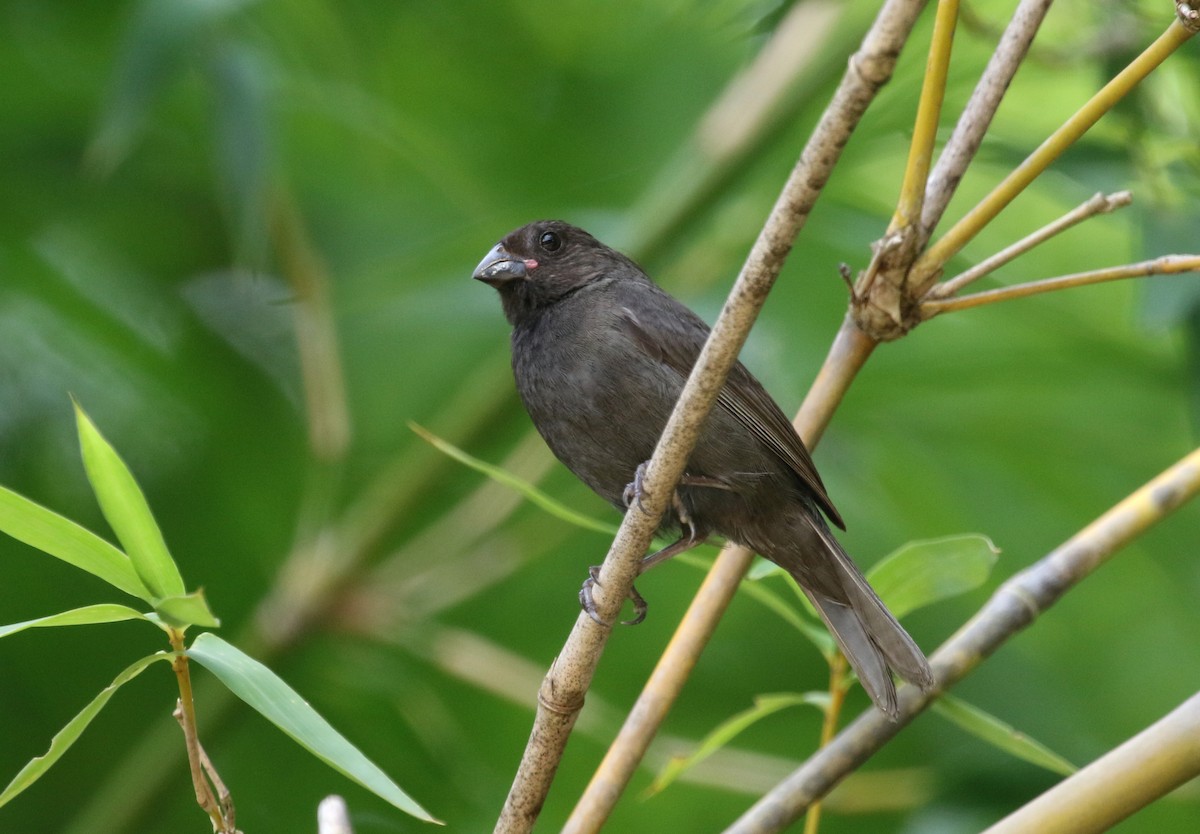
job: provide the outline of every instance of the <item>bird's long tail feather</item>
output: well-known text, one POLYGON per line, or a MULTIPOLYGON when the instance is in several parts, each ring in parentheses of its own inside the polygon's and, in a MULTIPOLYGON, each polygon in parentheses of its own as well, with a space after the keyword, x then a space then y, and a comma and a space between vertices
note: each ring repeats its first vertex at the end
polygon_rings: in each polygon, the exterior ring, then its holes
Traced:
MULTIPOLYGON (((828 626, 873 702, 890 717, 897 717, 896 691, 889 668, 905 680, 925 688, 933 684, 933 675, 924 654, 872 589, 860 570, 822 522, 806 513, 804 519, 814 532, 824 559, 809 551, 799 559, 775 559, 792 574, 828 626)), ((812 535, 802 538, 812 541, 812 535)))

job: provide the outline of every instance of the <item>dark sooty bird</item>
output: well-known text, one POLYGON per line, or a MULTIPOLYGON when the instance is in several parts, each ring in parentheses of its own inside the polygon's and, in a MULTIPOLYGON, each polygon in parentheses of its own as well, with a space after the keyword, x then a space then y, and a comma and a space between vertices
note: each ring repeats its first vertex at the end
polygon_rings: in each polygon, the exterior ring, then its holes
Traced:
MULTIPOLYGON (((650 457, 710 330, 696 314, 655 285, 637 264, 580 229, 560 221, 538 221, 511 232, 489 252, 473 275, 498 290, 511 331, 512 363, 517 388, 532 421, 555 455, 590 488, 622 511, 637 500, 640 468, 650 457)), ((801 587, 828 626, 875 704, 891 717, 897 715, 896 691, 888 668, 921 687, 931 685, 933 675, 922 652, 869 586, 863 575, 831 533, 825 519, 844 528, 807 451, 788 419, 740 361, 731 371, 692 454, 663 523, 664 530, 684 530, 681 540, 646 558, 646 567, 717 535, 747 547, 785 569, 801 587)))

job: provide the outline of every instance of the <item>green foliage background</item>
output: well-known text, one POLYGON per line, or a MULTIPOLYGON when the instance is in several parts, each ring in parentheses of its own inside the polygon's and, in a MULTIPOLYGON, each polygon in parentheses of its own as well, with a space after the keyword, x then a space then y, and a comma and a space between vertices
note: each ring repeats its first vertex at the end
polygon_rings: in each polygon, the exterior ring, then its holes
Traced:
MULTIPOLYGON (((847 6, 809 74, 789 91, 782 119, 748 160, 691 189, 713 171, 694 127, 731 78, 754 57, 784 10, 766 2, 396 2, 392 0, 83 4, 11 0, 0 8, 5 109, 0 134, 5 199, 0 202, 0 482, 108 536, 79 464, 68 394, 82 403, 137 474, 190 587, 202 585, 230 640, 259 655, 453 831, 490 829, 528 734, 536 684, 575 619, 577 586, 608 545, 602 534, 576 532, 431 451, 405 427, 413 419, 483 458, 501 463, 523 441, 522 458, 504 464, 537 477, 544 458, 511 391, 503 320, 492 291, 469 280, 472 267, 502 233, 537 216, 569 219, 639 256, 652 273, 711 319, 873 7, 847 6), (279 204, 292 207, 326 269, 352 439, 344 455, 319 461, 311 451, 289 285, 266 217, 279 204), (293 551, 362 555, 363 563, 284 641, 291 608, 262 605, 312 576, 279 568, 293 551)), ((993 588, 1193 447, 1195 279, 1188 276, 1091 288, 943 317, 875 353, 815 455, 850 529, 844 541, 865 565, 912 538, 984 532, 1003 549, 993 588)), ((974 674, 958 693, 1081 764, 1117 744, 1197 690, 1200 508, 1188 507, 1115 560, 974 674)), ((1134 189, 1136 208, 1089 222, 1000 273, 1008 283, 1197 249, 1198 60, 1191 43, 962 255, 970 264, 1101 190, 1134 189)), ((837 263, 864 266, 897 193, 929 29, 925 20, 814 213, 743 357, 790 412, 798 405, 846 308, 837 263)), ((122 693, 54 771, 0 814, 4 832, 206 831, 190 795, 169 674, 147 674, 122 693)), ((950 215, 983 193, 1171 19, 1169 4, 1063 3, 1054 9, 950 215)), ((1046 788, 1052 779, 927 715, 870 765, 894 811, 827 814, 824 831, 972 831, 1046 788)), ((326 769, 258 718, 201 689, 201 735, 232 791, 246 832, 313 830, 316 801, 331 791, 347 795, 360 833, 416 830, 420 826, 326 769)), ((0 644, 0 779, 8 780, 126 662, 160 647, 136 624, 22 634, 0 644)), ((694 740, 763 693, 823 688, 825 667, 812 647, 758 605, 737 598, 664 732, 694 740)), ((574 738, 543 817, 545 831, 561 824, 613 731, 611 712, 631 703, 702 575, 672 564, 643 579, 651 618, 610 642, 585 718, 597 727, 574 738)), ((0 540, 0 623, 23 620, 112 597, 101 584, 8 539, 0 540)), ((637 798, 654 774, 643 771, 610 826, 620 832, 719 830, 752 801, 734 789, 680 784, 649 800, 637 798)), ((1008 4, 976 3, 956 45, 948 113, 965 101, 1008 4)), ((780 759, 801 760, 817 737, 817 712, 791 709, 739 737, 737 745, 780 759)), ((1124 832, 1192 831, 1200 821, 1196 791, 1187 789, 1126 823, 1124 832)), ((908 626, 930 651, 983 602, 982 592, 913 615, 908 626)), ((543 485, 567 504, 611 521, 610 512, 555 463, 543 485)))

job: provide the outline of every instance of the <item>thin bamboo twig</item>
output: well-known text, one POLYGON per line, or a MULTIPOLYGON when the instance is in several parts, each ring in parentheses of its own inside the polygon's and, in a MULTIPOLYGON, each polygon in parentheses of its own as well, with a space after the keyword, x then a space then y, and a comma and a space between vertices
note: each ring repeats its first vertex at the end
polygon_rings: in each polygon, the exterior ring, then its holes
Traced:
POLYGON ((1042 559, 1006 581, 968 622, 930 658, 936 682, 927 692, 907 684, 898 691, 899 717, 895 722, 875 710, 868 710, 843 730, 828 746, 816 752, 795 772, 751 807, 724 834, 768 834, 779 831, 801 816, 810 804, 823 796, 899 732, 946 690, 959 681, 1013 636, 1030 625, 1065 594, 1114 556, 1119 550, 1200 493, 1200 449, 1195 450, 1125 498, 1042 559))
POLYGON ((909 273, 909 283, 919 296, 935 281, 949 259, 955 255, 989 223, 1041 173, 1143 79, 1194 34, 1176 18, 1166 31, 1073 115, 1014 170, 988 195, 917 259, 909 273))
MULTIPOLYGON (((601 763, 563 829, 570 834, 598 831, 617 803, 686 682, 753 559, 752 551, 730 544, 722 550, 601 763)), ((847 316, 793 424, 810 449, 814 448, 849 386, 871 354, 876 343, 868 339, 847 316)))
POLYGON ((1106 831, 1145 806, 1200 774, 1200 697, 1198 693, 1163 718, 986 830, 983 834, 1019 834, 1036 830, 1039 834, 1091 834, 1106 831))
POLYGON ((929 179, 921 220, 921 246, 926 243, 943 215, 967 168, 973 159, 1011 82, 1022 62, 1053 0, 1021 0, 1016 9, 940 156, 929 179))
POLYGON ((926 188, 948 76, 948 70, 959 9, 958 0, 939 0, 924 78, 916 115, 913 134, 897 207, 889 227, 887 235, 914 226, 921 217, 926 188))
POLYGON ((242 834, 236 827, 236 812, 231 793, 221 778, 215 766, 202 745, 197 742, 203 770, 216 795, 222 818, 228 831, 232 834, 242 834))
MULTIPOLYGON (((819 747, 823 747, 829 744, 835 736, 848 689, 847 677, 848 661, 840 651, 835 651, 830 667, 829 702, 824 712, 819 747)), ((821 801, 816 801, 809 807, 805 817, 804 834, 818 834, 823 804, 821 801)))
MULTIPOLYGON (((900 51, 923 5, 923 0, 889 0, 880 12, 784 186, 712 330, 645 472, 645 512, 628 512, 599 574, 596 601, 598 615, 611 623, 635 580, 641 560, 708 412, 797 236, 830 174, 848 138, 880 87, 890 78, 900 51)), ((610 629, 601 627, 583 613, 542 686, 533 732, 495 831, 518 832, 530 830, 541 809, 610 629)))
POLYGON ((210 817, 215 832, 227 831, 221 809, 210 785, 205 777, 197 730, 193 696, 188 659, 183 641, 183 633, 175 629, 170 629, 167 634, 174 653, 172 668, 176 675, 180 693, 174 715, 183 731, 191 778, 197 803, 210 817))
POLYGON ((934 301, 954 296, 964 287, 991 273, 1054 236, 1097 214, 1107 213, 1132 204, 1132 194, 1128 190, 1106 195, 1099 193, 1066 214, 953 278, 933 286, 925 296, 925 301, 934 301))
POLYGON ((1078 273, 998 288, 957 298, 923 301, 920 306, 921 315, 924 320, 940 314, 1056 291, 1121 279, 1200 271, 1200 255, 1167 255, 1147 261, 1078 273))

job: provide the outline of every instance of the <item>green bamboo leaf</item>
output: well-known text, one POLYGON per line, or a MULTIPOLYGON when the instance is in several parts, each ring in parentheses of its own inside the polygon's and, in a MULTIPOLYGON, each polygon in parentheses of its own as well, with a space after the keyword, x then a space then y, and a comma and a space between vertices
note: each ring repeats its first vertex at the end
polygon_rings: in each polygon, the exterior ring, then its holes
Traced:
POLYGON ((143 494, 126 465, 79 405, 75 404, 78 431, 87 475, 105 516, 124 548, 143 583, 158 598, 183 596, 185 592, 184 582, 168 550, 143 494))
POLYGON ((965 534, 936 539, 909 542, 882 559, 867 572, 868 580, 895 616, 900 619, 912 611, 941 600, 965 593, 981 586, 987 580, 1000 552, 988 537, 977 534, 965 534))
POLYGON ((198 636, 186 654, 210 671, 236 695, 321 760, 403 811, 425 821, 438 822, 414 801, 381 770, 315 712, 311 706, 268 668, 212 633, 206 632, 198 636))
POLYGON ((161 599, 155 603, 155 612, 160 615, 163 621, 174 627, 181 628, 191 625, 214 628, 221 624, 209 607, 202 589, 189 594, 161 599))
POLYGON ((141 580, 128 556, 108 542, 66 518, 4 487, 0 487, 0 530, 12 537, 78 568, 96 576, 124 592, 148 602, 153 599, 153 595, 141 580))
POLYGON ((0 794, 0 807, 6 804, 35 782, 58 761, 65 752, 71 747, 116 691, 138 675, 154 661, 170 661, 172 655, 162 652, 142 658, 129 666, 107 687, 98 694, 91 702, 54 736, 48 750, 44 755, 36 757, 27 763, 0 794))
POLYGON ((795 706, 810 705, 822 710, 828 709, 829 695, 823 692, 762 694, 754 699, 754 706, 731 717, 719 725, 704 738, 690 755, 672 757, 647 790, 648 795, 661 792, 685 772, 725 746, 744 730, 755 723, 783 709, 795 706))
POLYGON ((618 527, 586 516, 573 510, 540 490, 533 484, 500 468, 472 456, 411 421, 407 424, 412 431, 435 448, 455 460, 515 490, 536 506, 565 521, 582 528, 615 536, 618 527))
POLYGON ((1018 758, 1063 776, 1069 776, 1077 770, 1076 766, 1050 749, 987 712, 959 698, 944 694, 933 705, 934 711, 969 733, 1018 758))
POLYGON ((66 626, 115 622, 133 619, 149 619, 143 613, 124 605, 107 603, 86 606, 31 620, 0 626, 0 639, 30 628, 66 626))

